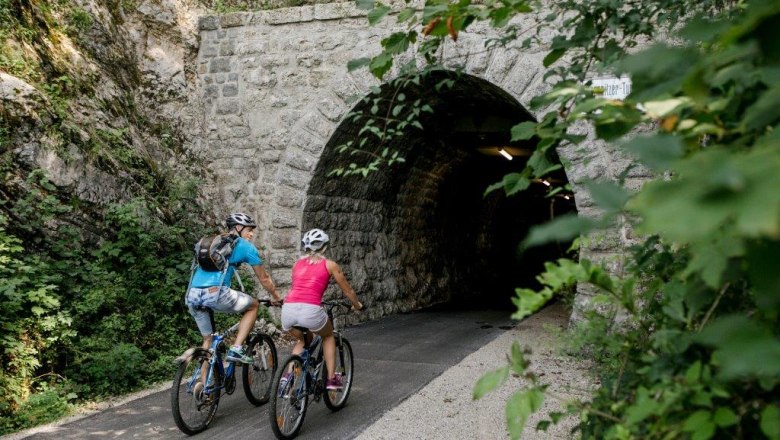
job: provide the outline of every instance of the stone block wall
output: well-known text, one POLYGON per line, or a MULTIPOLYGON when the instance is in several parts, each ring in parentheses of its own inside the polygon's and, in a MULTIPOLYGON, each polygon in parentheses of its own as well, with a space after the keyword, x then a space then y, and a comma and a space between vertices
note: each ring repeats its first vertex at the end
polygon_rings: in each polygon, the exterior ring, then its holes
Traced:
MULTIPOLYGON (((419 163, 407 173, 408 185, 392 184, 386 190, 399 192, 381 199, 360 196, 336 190, 337 195, 324 195, 321 181, 313 181, 327 145, 349 111, 353 96, 364 96, 377 81, 364 71, 347 73, 347 61, 377 53, 380 40, 393 31, 394 19, 369 28, 364 14, 351 3, 329 3, 267 11, 237 13, 199 18, 200 47, 197 59, 197 72, 208 140, 201 154, 217 175, 212 187, 221 195, 222 209, 245 211, 260 221, 256 241, 269 264, 273 279, 284 289, 289 285, 292 264, 296 261, 301 231, 314 226, 325 228, 337 240, 330 255, 340 261, 356 289, 376 304, 366 317, 412 309, 447 299, 446 290, 458 281, 459 274, 425 249, 437 249, 425 241, 437 238, 420 213, 431 208, 447 167, 437 170, 439 162, 419 163)), ((492 36, 488 26, 478 25, 461 34, 457 43, 448 43, 445 50, 469 74, 492 83, 525 106, 531 98, 548 87, 541 79, 544 47, 529 51, 515 48, 484 51, 484 42, 492 36)), ((589 141, 579 147, 560 151, 581 215, 592 216, 598 214, 580 184, 588 178, 616 178, 630 163, 598 142, 589 141)), ((601 239, 589 241, 582 256, 597 260, 615 261, 615 270, 620 270, 621 249, 630 241, 630 231, 615 229, 601 239)), ((640 185, 646 175, 640 171, 630 174, 631 185, 640 185)), ((578 305, 587 305, 591 291, 579 290, 578 305)))

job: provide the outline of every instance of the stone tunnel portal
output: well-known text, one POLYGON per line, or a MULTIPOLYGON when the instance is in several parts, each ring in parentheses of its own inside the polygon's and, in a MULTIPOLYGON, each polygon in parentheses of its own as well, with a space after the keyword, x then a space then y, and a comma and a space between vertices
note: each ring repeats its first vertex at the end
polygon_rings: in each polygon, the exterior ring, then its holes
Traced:
MULTIPOLYGON (((518 246, 531 226, 575 209, 573 196, 544 197, 547 189, 543 181, 534 182, 527 191, 508 197, 500 190, 484 195, 488 186, 501 180, 505 174, 521 171, 531 152, 532 144, 510 143, 510 127, 533 118, 513 97, 491 83, 473 76, 443 72, 430 77, 416 90, 408 90, 406 96, 418 96, 430 104, 435 112, 422 121, 424 129, 408 133, 389 147, 401 152, 406 161, 362 177, 329 177, 330 171, 355 159, 336 150, 338 146, 355 138, 363 123, 346 119, 337 129, 325 147, 309 187, 303 215, 303 231, 316 227, 325 229, 331 236, 330 256, 341 264, 356 291, 384 314, 408 311, 434 304, 447 303, 476 308, 512 308, 511 298, 516 287, 536 287, 535 275, 541 271, 544 262, 561 256, 569 245, 565 244, 534 248, 519 254, 518 246), (433 86, 445 78, 454 79, 452 87, 440 94, 431 93, 433 86), (512 161, 499 154, 500 147, 511 154, 512 161)), ((561 186, 567 181, 562 169, 554 177, 561 186)), ((368 104, 361 103, 352 110, 363 111, 368 104)))

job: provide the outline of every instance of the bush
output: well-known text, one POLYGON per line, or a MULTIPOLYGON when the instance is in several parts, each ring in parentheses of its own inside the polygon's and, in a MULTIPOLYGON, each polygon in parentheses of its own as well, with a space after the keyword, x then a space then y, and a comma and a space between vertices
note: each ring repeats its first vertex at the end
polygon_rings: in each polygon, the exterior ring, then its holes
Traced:
POLYGON ((57 389, 51 388, 31 395, 20 407, 15 413, 13 418, 0 418, 0 435, 35 426, 51 422, 67 415, 72 411, 73 406, 68 402, 76 396, 72 394, 61 395, 57 389))
POLYGON ((90 395, 99 396, 117 395, 136 388, 147 380, 145 373, 147 359, 143 352, 133 344, 121 343, 108 350, 88 353, 68 370, 73 372, 67 376, 73 380, 87 386, 90 395))

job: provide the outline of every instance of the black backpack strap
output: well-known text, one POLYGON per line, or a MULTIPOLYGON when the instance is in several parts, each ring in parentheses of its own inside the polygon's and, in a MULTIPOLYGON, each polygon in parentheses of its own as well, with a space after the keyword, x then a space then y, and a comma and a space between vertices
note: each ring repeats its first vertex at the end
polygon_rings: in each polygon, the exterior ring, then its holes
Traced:
POLYGON ((198 265, 197 264, 197 257, 194 257, 191 266, 190 275, 188 285, 185 291, 184 300, 186 306, 186 300, 188 293, 192 286, 193 278, 194 280, 194 273, 198 265))

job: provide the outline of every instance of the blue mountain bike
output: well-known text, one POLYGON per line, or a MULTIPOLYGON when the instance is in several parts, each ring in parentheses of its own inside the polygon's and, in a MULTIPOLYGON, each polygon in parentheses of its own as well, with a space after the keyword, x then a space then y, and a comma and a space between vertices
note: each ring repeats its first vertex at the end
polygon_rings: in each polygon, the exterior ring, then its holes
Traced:
MULTIPOLYGON (((171 391, 171 403, 174 420, 181 431, 189 435, 196 434, 205 430, 211 422, 216 412, 222 394, 232 394, 236 388, 236 363, 224 361, 228 345, 223 341, 237 331, 239 322, 225 331, 214 335, 209 350, 198 347, 190 348, 176 360, 178 364, 171 391)), ((257 406, 268 402, 270 395, 270 389, 277 365, 277 350, 272 338, 264 333, 253 331, 247 338, 247 346, 246 353, 254 358, 252 365, 241 365, 243 388, 248 401, 257 406)), ((261 304, 270 305, 270 300, 259 300, 261 304)))
POLYGON ((334 335, 337 347, 335 373, 341 375, 343 388, 337 391, 326 389, 327 371, 324 360, 321 339, 320 337, 311 338, 309 329, 296 327, 304 333, 305 346, 302 354, 290 356, 276 372, 271 389, 271 405, 270 414, 272 430, 278 439, 292 439, 297 435, 302 426, 307 409, 310 395, 316 402, 323 398, 326 407, 336 412, 345 406, 353 383, 353 352, 349 342, 336 327, 336 322, 333 318, 333 309, 340 306, 350 310, 350 303, 343 301, 322 301, 328 316, 334 326, 334 335))

